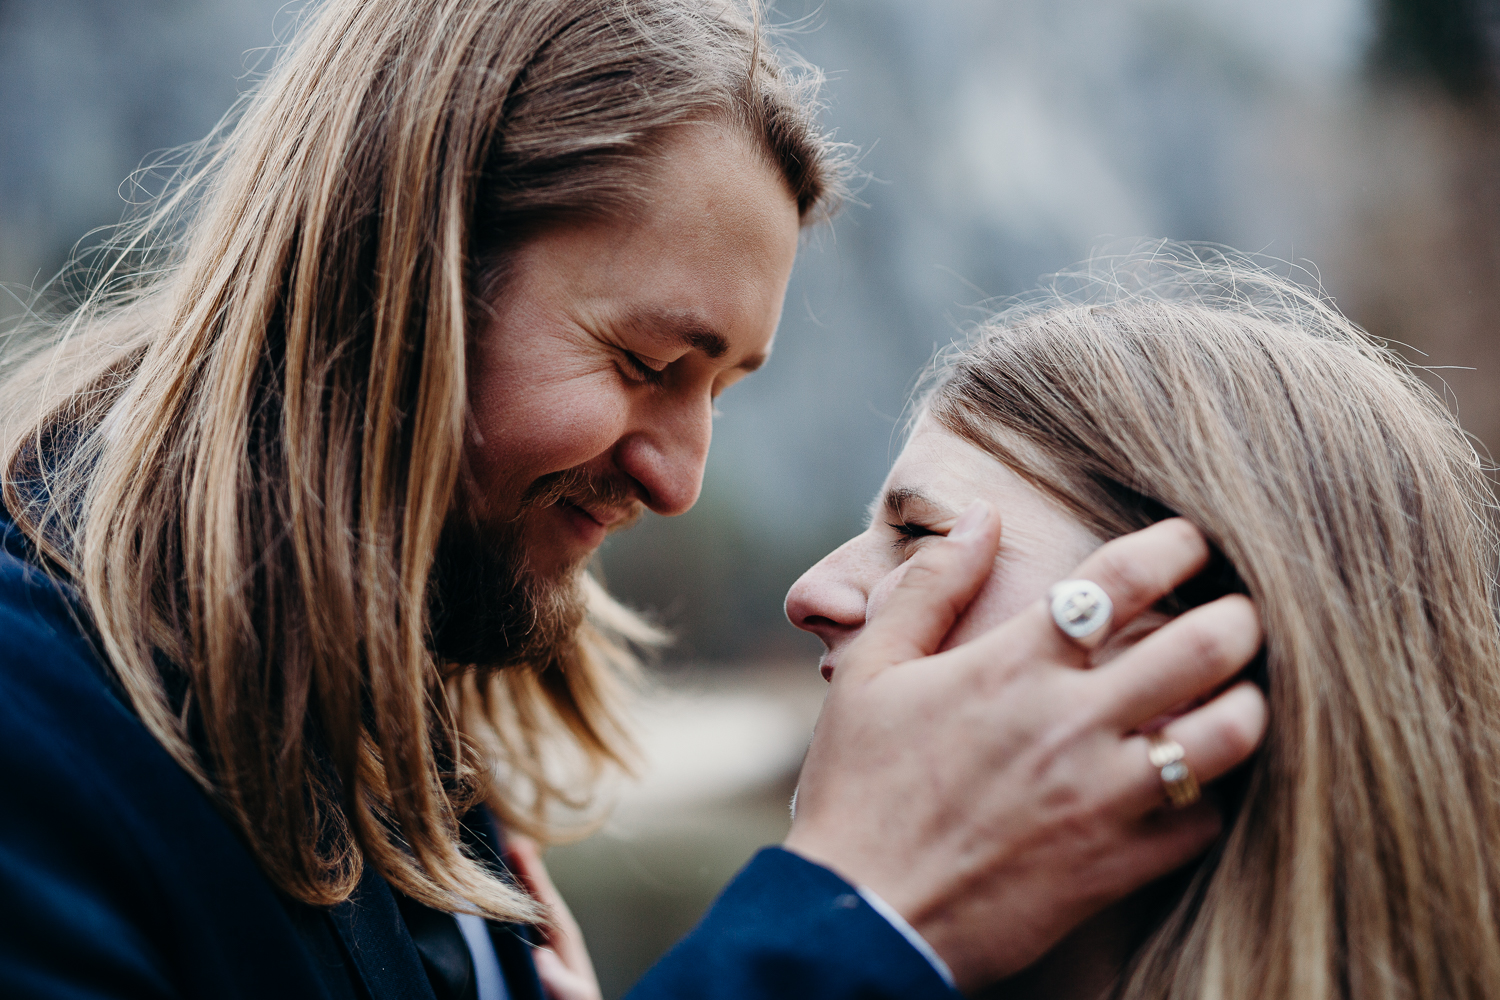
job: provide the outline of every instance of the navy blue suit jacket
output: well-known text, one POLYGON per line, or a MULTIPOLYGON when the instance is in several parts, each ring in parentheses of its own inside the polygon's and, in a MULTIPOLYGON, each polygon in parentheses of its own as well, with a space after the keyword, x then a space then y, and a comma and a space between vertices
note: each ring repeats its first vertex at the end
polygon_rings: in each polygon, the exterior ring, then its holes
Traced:
MULTIPOLYGON (((369 868, 352 900, 326 911, 289 901, 265 878, 236 832, 130 711, 79 622, 70 593, 37 567, 34 554, 7 517, 0 513, 0 996, 10 1000, 181 998, 300 1000, 432 1000, 433 993, 390 886, 369 868)), ((660 962, 630 995, 631 1000, 666 998, 952 998, 953 994, 916 950, 833 873, 786 852, 768 848, 737 877, 694 931, 660 962)), ((523 932, 495 924, 491 931, 514 1000, 538 1000, 540 992, 523 932)))

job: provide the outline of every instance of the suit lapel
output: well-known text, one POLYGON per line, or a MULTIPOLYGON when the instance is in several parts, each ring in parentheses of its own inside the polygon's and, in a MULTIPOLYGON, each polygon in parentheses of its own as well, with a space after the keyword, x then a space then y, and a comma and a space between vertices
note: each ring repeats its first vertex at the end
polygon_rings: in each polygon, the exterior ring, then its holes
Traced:
MULTIPOLYGON (((371 1000, 436 1000, 419 955, 388 883, 367 863, 358 886, 349 899, 327 912, 371 1000)), ((529 926, 493 923, 488 926, 511 1000, 542 1000, 544 993, 532 962, 529 926)), ((486 860, 504 871, 502 836, 487 809, 479 807, 465 817, 465 840, 486 860)))
POLYGON ((398 909, 394 896, 385 880, 367 862, 356 890, 349 899, 329 910, 329 916, 361 978, 371 1000, 435 1000, 419 955, 398 909))

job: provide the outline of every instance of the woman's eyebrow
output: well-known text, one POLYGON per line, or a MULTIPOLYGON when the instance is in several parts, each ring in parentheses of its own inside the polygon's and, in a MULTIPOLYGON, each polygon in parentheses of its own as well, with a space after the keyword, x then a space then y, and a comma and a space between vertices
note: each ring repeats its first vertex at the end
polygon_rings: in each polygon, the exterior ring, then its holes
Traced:
POLYGON ((919 505, 928 507, 937 512, 946 512, 947 508, 919 489, 911 487, 898 487, 886 491, 882 499, 882 505, 890 516, 899 520, 905 518, 905 510, 908 505, 919 505))

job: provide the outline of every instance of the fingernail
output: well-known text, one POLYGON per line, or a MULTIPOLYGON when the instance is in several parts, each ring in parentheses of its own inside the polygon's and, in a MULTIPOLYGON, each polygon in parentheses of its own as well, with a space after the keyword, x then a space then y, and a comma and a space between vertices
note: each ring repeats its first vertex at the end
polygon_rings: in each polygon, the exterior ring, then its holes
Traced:
POLYGON ((989 505, 982 500, 975 500, 953 526, 949 533, 949 538, 963 538, 975 534, 986 522, 989 516, 989 505))

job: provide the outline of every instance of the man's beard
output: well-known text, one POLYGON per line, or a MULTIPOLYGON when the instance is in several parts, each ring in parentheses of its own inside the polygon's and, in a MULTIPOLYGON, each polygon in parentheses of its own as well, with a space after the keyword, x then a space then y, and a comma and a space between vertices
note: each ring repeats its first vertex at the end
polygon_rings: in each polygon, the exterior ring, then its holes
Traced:
POLYGON ((559 661, 573 645, 587 612, 581 584, 587 557, 549 576, 538 575, 530 564, 522 534, 522 519, 526 513, 566 501, 618 507, 636 503, 628 491, 614 483, 598 480, 578 468, 543 476, 527 491, 514 518, 493 524, 476 512, 483 505, 463 496, 444 524, 428 585, 428 602, 431 651, 444 662, 496 669, 521 664, 543 667, 559 661))

